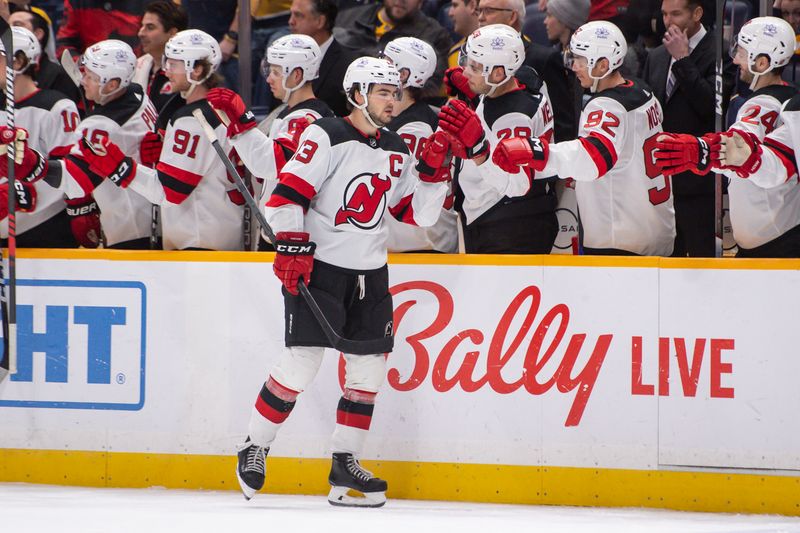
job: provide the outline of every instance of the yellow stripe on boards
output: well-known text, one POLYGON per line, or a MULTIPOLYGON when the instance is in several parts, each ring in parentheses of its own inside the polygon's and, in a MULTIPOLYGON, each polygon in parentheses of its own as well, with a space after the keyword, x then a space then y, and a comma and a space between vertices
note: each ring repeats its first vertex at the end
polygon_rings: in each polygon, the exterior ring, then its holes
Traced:
MULTIPOLYGON (((434 254, 389 254, 389 264, 405 265, 506 266, 589 267, 739 270, 800 270, 800 259, 675 258, 610 256, 530 255, 434 254)), ((23 259, 48 259, 61 260, 65 259, 127 261, 208 262, 242 262, 271 263, 275 257, 273 252, 172 251, 89 249, 17 249, 17 257, 23 259)))
MULTIPOLYGON (((689 511, 778 514, 800 516, 800 476, 791 476, 682 471, 646 471, 615 469, 378 461, 363 461, 366 467, 388 481, 390 498, 494 503, 663 508, 689 511)), ((44 450, 0 449, 0 481, 103 487, 141 488, 158 487, 189 489, 239 490, 235 475, 235 456, 223 456, 44 450)), ((325 495, 329 489, 327 478, 331 462, 327 459, 307 459, 268 457, 266 492, 286 494, 325 495)))

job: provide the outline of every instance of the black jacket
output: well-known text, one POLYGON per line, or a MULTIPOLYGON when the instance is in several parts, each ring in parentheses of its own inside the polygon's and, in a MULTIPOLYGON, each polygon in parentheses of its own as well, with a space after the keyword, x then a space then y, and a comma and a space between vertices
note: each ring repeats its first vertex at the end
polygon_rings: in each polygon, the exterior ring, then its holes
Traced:
POLYGON ((575 139, 577 134, 577 117, 575 111, 575 103, 573 99, 573 93, 568 85, 566 72, 561 53, 556 49, 535 43, 529 38, 523 35, 526 55, 524 64, 531 66, 537 71, 546 84, 554 115, 554 133, 556 142, 575 139))
MULTIPOLYGON (((676 82, 676 86, 670 98, 666 99, 666 85, 671 58, 666 48, 662 45, 651 51, 644 65, 643 76, 662 106, 664 118, 663 127, 665 132, 684 133, 699 136, 715 130, 716 109, 714 32, 709 31, 688 57, 675 62, 673 69, 676 82)), ((700 179, 690 171, 673 176, 673 191, 676 196, 685 196, 701 194, 714 195, 714 179, 700 179)), ((735 67, 728 57, 723 68, 723 107, 727 107, 735 77, 735 67)))
POLYGON ((319 76, 312 84, 315 96, 326 103, 337 116, 343 117, 348 114, 346 95, 345 95, 342 84, 345 73, 350 63, 358 57, 356 52, 343 47, 334 38, 320 63, 319 76))
POLYGON ((360 55, 376 56, 388 42, 400 37, 416 37, 430 44, 437 53, 437 67, 435 73, 431 78, 425 88, 425 94, 429 96, 437 93, 446 67, 451 40, 447 31, 440 26, 438 22, 418 11, 408 20, 397 25, 391 30, 387 32, 378 40, 375 36, 375 29, 378 23, 378 12, 382 7, 382 3, 349 9, 340 13, 337 18, 334 35, 341 45, 355 50, 360 55))

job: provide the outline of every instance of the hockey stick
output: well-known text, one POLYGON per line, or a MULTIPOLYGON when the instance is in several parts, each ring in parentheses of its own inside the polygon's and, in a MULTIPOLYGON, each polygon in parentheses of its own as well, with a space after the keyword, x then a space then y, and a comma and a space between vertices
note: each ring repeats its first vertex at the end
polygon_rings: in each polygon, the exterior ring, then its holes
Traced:
MULTIPOLYGON (((341 352, 353 354, 374 354, 386 352, 386 339, 356 340, 343 338, 336 333, 321 309, 302 278, 298 282, 298 290, 310 308, 332 347, 341 352)), ((201 125, 207 138, 211 143, 228 172, 234 179, 234 183, 272 243, 276 241, 275 234, 247 188, 243 180, 221 146, 215 132, 203 115, 201 109, 195 109, 192 113, 201 125)))
MULTIPOLYGON (((17 185, 15 178, 14 168, 16 156, 16 142, 12 142, 7 145, 8 173, 8 275, 7 292, 2 300, 4 347, 4 363, 0 368, 0 382, 8 375, 16 373, 17 360, 16 313, 16 199, 15 193, 17 185)), ((14 73, 13 66, 13 34, 11 28, 5 20, 0 19, 0 39, 6 52, 6 87, 6 126, 13 130, 15 126, 14 73)), ((2 263, 0 259, 0 277, 2 277, 2 263)))
POLYGON ((67 74, 70 79, 74 82, 77 87, 85 113, 89 111, 89 109, 84 94, 81 82, 82 75, 77 65, 68 50, 63 50, 60 60, 60 64, 67 74))

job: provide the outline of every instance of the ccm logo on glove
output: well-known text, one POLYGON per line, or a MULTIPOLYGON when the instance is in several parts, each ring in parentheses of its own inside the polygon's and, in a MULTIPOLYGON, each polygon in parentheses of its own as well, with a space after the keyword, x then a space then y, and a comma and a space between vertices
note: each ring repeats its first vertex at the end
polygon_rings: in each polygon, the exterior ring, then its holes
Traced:
POLYGON ((303 245, 287 244, 279 242, 276 245, 276 251, 282 253, 287 253, 297 255, 313 255, 315 248, 315 244, 313 243, 301 244, 303 245))

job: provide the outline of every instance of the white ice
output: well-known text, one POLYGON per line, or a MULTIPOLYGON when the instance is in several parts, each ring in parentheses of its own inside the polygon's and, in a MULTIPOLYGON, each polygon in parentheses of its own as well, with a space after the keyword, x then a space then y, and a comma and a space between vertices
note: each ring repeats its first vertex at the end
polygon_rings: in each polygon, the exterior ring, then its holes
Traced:
POLYGON ((620 509, 500 505, 400 500, 389 500, 382 509, 333 508, 322 496, 292 496, 260 494, 247 503, 237 491, 220 492, 152 489, 99 489, 10 483, 0 484, 0 532, 5 533, 261 533, 281 531, 411 533, 430 531, 454 533, 509 533, 519 531, 617 533, 626 532, 667 533, 705 533, 718 532, 733 533, 800 532, 800 519, 776 516, 695 513, 645 509, 620 509))

